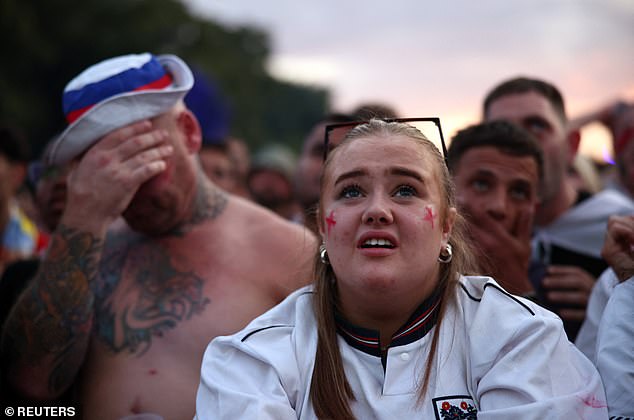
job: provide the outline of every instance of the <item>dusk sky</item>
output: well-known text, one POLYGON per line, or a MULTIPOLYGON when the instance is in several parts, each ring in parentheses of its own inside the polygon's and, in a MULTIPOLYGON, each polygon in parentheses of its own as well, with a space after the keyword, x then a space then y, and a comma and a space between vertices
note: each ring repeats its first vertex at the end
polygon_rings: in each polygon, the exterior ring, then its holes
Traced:
MULTIPOLYGON (((519 75, 542 78, 553 83, 561 89, 566 101, 569 115, 575 116, 619 98, 634 101, 634 0, 584 0, 448 1, 398 0, 375 2, 355 0, 318 0, 309 2, 286 0, 185 0, 196 14, 230 26, 250 24, 265 29, 271 37, 272 51, 269 69, 278 78, 329 88, 334 110, 347 112, 362 102, 380 102, 390 105, 402 116, 437 116, 441 118, 446 136, 450 137, 457 130, 480 119, 482 99, 489 89, 502 80, 519 75)), ((583 132, 582 152, 600 158, 607 142, 604 129, 597 125, 583 132)))

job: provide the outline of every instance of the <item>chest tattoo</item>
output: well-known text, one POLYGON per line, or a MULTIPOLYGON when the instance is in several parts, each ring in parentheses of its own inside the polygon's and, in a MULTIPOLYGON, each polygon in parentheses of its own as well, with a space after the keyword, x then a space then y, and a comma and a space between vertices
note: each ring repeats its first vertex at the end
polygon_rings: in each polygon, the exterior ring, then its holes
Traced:
POLYGON ((127 351, 141 355, 151 347, 153 337, 160 337, 166 332, 203 311, 210 300, 203 295, 204 280, 194 272, 176 268, 174 259, 159 245, 141 239, 135 243, 128 243, 114 252, 104 254, 100 266, 101 277, 95 288, 96 302, 96 331, 99 337, 115 352, 127 351))

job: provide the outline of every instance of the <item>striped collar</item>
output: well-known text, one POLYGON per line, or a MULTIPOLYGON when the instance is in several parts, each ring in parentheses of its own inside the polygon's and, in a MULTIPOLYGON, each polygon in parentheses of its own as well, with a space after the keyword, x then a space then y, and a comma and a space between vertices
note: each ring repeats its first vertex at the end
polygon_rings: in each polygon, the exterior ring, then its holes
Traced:
MULTIPOLYGON (((424 337, 437 322, 441 299, 441 295, 438 291, 420 304, 418 307, 404 324, 392 337, 390 347, 396 347, 412 343, 424 337)), ((361 351, 374 356, 381 357, 381 348, 379 331, 363 328, 352 324, 346 320, 340 312, 335 311, 335 319, 337 326, 337 331, 349 345, 361 351)))

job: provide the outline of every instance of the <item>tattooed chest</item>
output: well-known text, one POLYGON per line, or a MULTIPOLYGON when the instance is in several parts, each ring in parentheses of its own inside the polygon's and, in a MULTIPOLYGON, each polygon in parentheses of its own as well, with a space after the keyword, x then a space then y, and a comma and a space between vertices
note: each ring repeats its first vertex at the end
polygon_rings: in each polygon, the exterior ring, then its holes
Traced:
POLYGON ((116 353, 125 351, 141 355, 149 349, 153 340, 202 312, 210 301, 203 293, 204 280, 194 272, 175 268, 163 249, 145 247, 139 247, 135 249, 129 248, 122 252, 105 255, 100 266, 100 277, 95 288, 95 325, 97 335, 116 353))

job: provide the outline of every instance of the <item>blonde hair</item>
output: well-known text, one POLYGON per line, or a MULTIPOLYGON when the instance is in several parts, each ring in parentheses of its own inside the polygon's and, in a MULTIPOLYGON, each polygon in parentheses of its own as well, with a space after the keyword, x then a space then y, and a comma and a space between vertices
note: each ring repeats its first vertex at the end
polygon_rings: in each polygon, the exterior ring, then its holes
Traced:
MULTIPOLYGON (((336 326, 334 314, 339 303, 334 279, 335 275, 330 265, 322 264, 317 254, 315 260, 314 273, 316 279, 314 301, 314 309, 317 321, 318 341, 310 391, 310 397, 316 414, 318 418, 347 419, 354 418, 349 404, 355 397, 346 377, 337 339, 336 326)), ((450 208, 455 208, 455 197, 453 184, 443 157, 435 146, 418 129, 406 124, 372 119, 367 123, 357 126, 348 133, 342 143, 330 153, 323 167, 321 186, 322 193, 329 168, 341 149, 347 144, 357 139, 377 136, 386 137, 387 142, 391 136, 405 136, 412 139, 430 156, 441 184, 440 193, 445 196, 439 213, 442 224, 446 219, 450 208)), ((476 271, 473 256, 466 239, 464 219, 457 215, 449 242, 453 249, 453 257, 449 263, 440 264, 438 289, 441 297, 438 318, 417 400, 421 402, 427 391, 431 373, 431 367, 436 355, 440 327, 445 309, 457 286, 460 273, 470 274, 476 271)), ((324 213, 320 201, 320 214, 324 213)), ((317 220, 320 225, 324 220, 317 220)))

